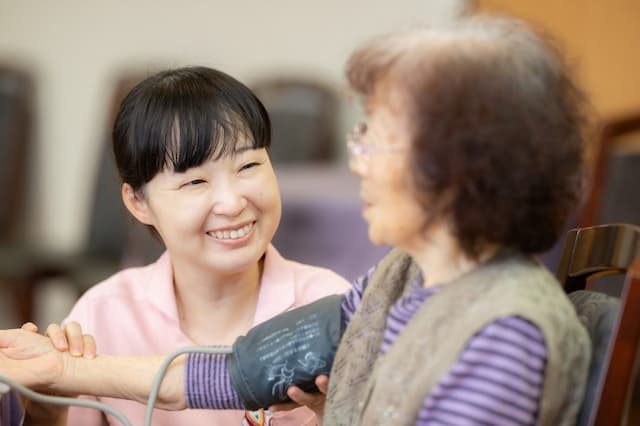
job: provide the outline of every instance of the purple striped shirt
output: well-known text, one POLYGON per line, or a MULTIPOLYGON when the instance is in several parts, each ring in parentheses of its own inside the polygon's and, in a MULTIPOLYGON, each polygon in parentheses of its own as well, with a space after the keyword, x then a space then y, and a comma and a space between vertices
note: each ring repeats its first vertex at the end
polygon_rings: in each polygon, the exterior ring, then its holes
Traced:
POLYGON ((15 391, 10 391, 4 394, 0 393, 0 426, 19 426, 23 424, 24 414, 24 410, 15 391))
MULTIPOLYGON (((509 316, 490 323, 472 337, 460 357, 449 371, 426 398, 416 420, 416 425, 461 425, 472 424, 509 425, 535 425, 547 356, 547 350, 541 330, 530 322, 517 316, 509 316)), ((242 404, 232 385, 226 368, 225 355, 189 354, 186 366, 186 393, 187 403, 190 408, 243 409, 242 404)), ((381 354, 385 354, 409 321, 426 300, 438 291, 439 287, 422 288, 422 279, 417 279, 411 290, 396 302, 390 310, 383 342, 380 349, 381 354)), ((352 290, 345 294, 342 305, 343 319, 348 322, 356 311, 373 270, 355 281, 352 290)))

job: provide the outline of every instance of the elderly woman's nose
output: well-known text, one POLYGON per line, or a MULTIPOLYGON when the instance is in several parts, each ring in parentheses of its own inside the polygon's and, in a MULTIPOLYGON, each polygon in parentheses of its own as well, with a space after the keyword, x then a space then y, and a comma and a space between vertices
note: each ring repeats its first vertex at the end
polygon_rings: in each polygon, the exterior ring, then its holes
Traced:
POLYGON ((361 154, 359 155, 350 155, 348 163, 350 171, 357 176, 362 177, 366 174, 367 169, 366 164, 361 154))

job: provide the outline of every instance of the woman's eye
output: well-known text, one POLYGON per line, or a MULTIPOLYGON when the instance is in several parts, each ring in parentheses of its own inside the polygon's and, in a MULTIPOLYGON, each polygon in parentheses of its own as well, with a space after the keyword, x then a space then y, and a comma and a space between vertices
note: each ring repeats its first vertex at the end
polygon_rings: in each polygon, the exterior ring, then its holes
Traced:
POLYGON ((200 184, 205 183, 205 180, 201 179, 194 179, 182 185, 183 187, 199 185, 200 184))
POLYGON ((244 165, 240 168, 240 171, 246 170, 257 166, 261 164, 257 162, 251 162, 244 165))

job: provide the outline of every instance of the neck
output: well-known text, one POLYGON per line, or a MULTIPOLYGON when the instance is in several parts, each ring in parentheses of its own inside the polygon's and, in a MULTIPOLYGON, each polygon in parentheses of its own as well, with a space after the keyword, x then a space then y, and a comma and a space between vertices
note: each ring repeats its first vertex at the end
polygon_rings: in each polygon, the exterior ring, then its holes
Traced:
POLYGON ((247 331, 252 326, 260 285, 260 280, 262 273, 262 262, 258 262, 253 266, 236 274, 222 275, 213 274, 209 271, 200 270, 196 271, 190 268, 184 268, 174 265, 174 286, 176 294, 176 301, 182 330, 194 343, 206 345, 217 344, 231 344, 237 336, 247 331))
POLYGON ((433 224, 429 230, 429 237, 407 251, 414 259, 420 268, 424 279, 423 287, 430 287, 450 283, 473 269, 496 253, 498 247, 494 245, 485 245, 476 259, 472 258, 464 253, 453 234, 448 224, 433 224))

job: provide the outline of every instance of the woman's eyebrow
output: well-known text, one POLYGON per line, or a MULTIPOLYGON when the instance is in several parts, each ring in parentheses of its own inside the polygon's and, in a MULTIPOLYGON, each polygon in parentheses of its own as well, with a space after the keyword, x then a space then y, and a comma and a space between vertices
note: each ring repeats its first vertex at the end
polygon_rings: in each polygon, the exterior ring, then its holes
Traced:
POLYGON ((243 146, 239 147, 236 147, 233 152, 233 155, 236 155, 241 154, 247 151, 255 150, 256 149, 252 146, 243 146))

